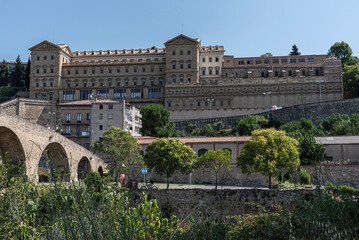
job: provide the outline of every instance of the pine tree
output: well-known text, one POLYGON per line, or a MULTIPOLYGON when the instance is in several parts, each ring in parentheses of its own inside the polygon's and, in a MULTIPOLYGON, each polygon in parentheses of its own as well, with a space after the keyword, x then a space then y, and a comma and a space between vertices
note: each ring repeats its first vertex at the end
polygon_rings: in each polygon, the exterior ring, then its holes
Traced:
POLYGON ((6 86, 9 82, 10 78, 9 80, 9 71, 7 62, 4 59, 0 64, 0 86, 6 86))
POLYGON ((24 79, 25 81, 25 88, 28 89, 29 89, 30 81, 30 77, 31 61, 29 57, 28 62, 28 63, 26 67, 24 79))
POLYGON ((298 51, 298 47, 295 45, 293 45, 292 48, 292 50, 289 55, 291 56, 300 55, 302 54, 298 51))
POLYGON ((22 79, 22 66, 20 57, 19 54, 16 60, 14 72, 11 73, 11 86, 14 87, 21 87, 22 85, 21 81, 22 79))

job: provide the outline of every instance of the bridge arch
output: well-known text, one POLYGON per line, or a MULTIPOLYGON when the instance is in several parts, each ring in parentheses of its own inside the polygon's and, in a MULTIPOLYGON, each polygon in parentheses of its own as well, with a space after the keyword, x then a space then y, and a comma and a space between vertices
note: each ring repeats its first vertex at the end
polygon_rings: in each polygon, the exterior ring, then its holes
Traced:
POLYGON ((84 158, 83 156, 79 162, 77 170, 77 176, 78 180, 84 180, 89 174, 91 170, 91 167, 90 162, 88 158, 84 156, 84 158))
MULTIPOLYGON (((12 164, 20 166, 26 163, 25 162, 26 158, 25 157, 25 153, 21 142, 16 133, 9 128, 2 126, 0 126, 0 157, 1 157, 0 161, 6 156, 12 163, 12 164)), ((16 172, 16 168, 14 174, 20 174, 20 172, 16 172)))
MULTIPOLYGON (((39 175, 41 172, 40 170, 44 171, 48 174, 51 181, 55 180, 55 178, 59 178, 59 180, 64 181, 69 181, 70 177, 70 166, 68 157, 64 148, 62 145, 56 142, 51 142, 53 143, 48 144, 44 150, 39 160, 37 172, 39 175)), ((39 181, 41 178, 39 176, 39 181)))

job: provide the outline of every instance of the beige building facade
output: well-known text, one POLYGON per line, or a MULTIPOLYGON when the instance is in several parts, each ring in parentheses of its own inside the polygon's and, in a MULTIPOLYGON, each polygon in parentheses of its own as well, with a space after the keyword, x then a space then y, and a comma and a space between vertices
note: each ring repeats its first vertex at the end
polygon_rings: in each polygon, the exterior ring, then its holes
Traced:
POLYGON ((200 40, 191 38, 184 35, 180 35, 165 42, 165 48, 120 50, 108 50, 72 52, 69 46, 44 41, 30 49, 32 62, 31 69, 30 98, 35 99, 52 101, 55 105, 66 102, 86 100, 93 96, 115 100, 125 100, 137 108, 150 103, 163 104, 171 113, 171 119, 175 121, 244 115, 268 111, 271 106, 286 107, 300 104, 343 99, 343 92, 341 66, 340 60, 323 55, 285 56, 267 57, 238 58, 224 54, 225 50, 223 46, 202 46, 200 40))
POLYGON ((124 102, 124 100, 120 101, 105 99, 100 100, 96 99, 97 100, 85 100, 59 103, 59 111, 61 122, 59 130, 65 136, 79 144, 87 148, 102 137, 104 132, 111 127, 115 127, 120 128, 128 132, 133 136, 141 136, 140 131, 142 124, 141 119, 142 117, 138 109, 124 102))

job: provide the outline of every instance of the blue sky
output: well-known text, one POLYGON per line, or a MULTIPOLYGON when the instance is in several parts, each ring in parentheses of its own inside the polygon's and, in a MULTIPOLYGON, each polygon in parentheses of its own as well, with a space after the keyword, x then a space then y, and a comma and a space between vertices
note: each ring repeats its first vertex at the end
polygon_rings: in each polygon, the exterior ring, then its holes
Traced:
POLYGON ((266 52, 270 52, 274 55, 288 55, 293 44, 297 44, 302 54, 325 54, 333 43, 343 41, 349 43, 355 55, 359 55, 359 0, 353 0, 234 0, 183 0, 179 1, 169 0, 134 0, 128 1, 116 0, 74 0, 70 1, 20 0, 16 1, 0 0, 0 14, 2 22, 2 30, 0 36, 0 59, 14 60, 19 53, 22 60, 26 60, 28 56, 27 49, 46 39, 58 43, 67 43, 73 51, 92 50, 125 49, 135 49, 155 46, 162 47, 165 41, 181 33, 183 24, 184 34, 194 38, 200 38, 203 45, 224 45, 227 54, 239 57, 258 56, 266 52))

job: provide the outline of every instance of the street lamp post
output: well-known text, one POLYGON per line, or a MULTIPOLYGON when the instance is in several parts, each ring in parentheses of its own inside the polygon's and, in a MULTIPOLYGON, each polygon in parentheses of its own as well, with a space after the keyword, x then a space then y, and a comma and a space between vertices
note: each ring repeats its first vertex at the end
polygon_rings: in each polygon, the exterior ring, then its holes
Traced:
MULTIPOLYGON (((263 93, 264 96, 268 96, 272 93, 270 92, 263 92, 263 93)), ((268 104, 266 100, 266 110, 268 108, 268 104)))
POLYGON ((207 99, 207 101, 209 104, 209 118, 211 118, 211 108, 212 102, 216 101, 213 99, 207 99))
POLYGON ((322 102, 322 96, 321 87, 321 83, 325 82, 323 81, 325 80, 317 80, 314 82, 319 83, 319 88, 320 98, 320 102, 322 102))

